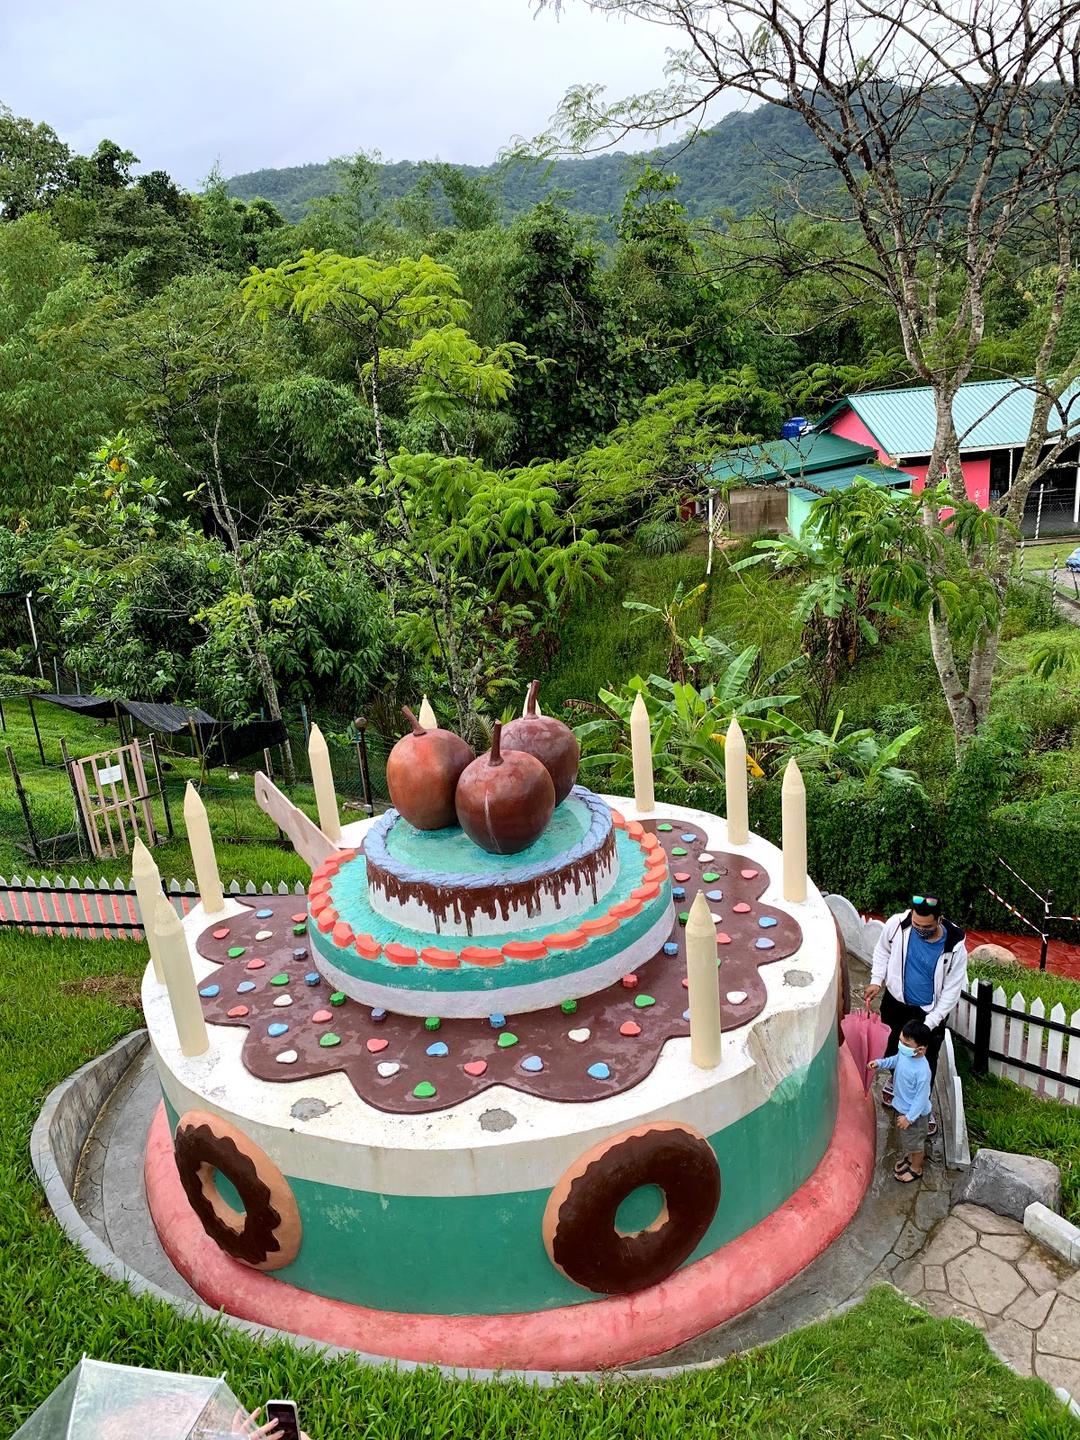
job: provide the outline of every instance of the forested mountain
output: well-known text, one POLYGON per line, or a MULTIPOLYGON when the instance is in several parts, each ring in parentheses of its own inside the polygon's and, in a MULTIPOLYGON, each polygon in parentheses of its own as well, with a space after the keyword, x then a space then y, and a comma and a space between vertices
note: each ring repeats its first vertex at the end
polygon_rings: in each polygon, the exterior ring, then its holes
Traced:
MULTIPOLYGON (((726 116, 716 127, 687 142, 677 142, 655 150, 648 157, 655 167, 674 170, 681 178, 680 199, 692 216, 706 216, 724 208, 742 216, 775 192, 778 184, 777 167, 786 168, 784 157, 810 155, 813 143, 800 117, 772 105, 750 111, 726 116)), ((604 217, 616 214, 645 157, 618 152, 532 165, 517 163, 456 167, 472 178, 486 178, 501 197, 506 218, 522 213, 555 191, 568 209, 604 217)), ((247 201, 261 196, 275 204, 287 220, 299 221, 311 200, 338 192, 342 186, 342 168, 332 161, 320 164, 261 170, 231 177, 226 183, 230 194, 247 201)), ((419 162, 402 161, 378 166, 382 199, 399 199, 412 190, 425 172, 419 162)))

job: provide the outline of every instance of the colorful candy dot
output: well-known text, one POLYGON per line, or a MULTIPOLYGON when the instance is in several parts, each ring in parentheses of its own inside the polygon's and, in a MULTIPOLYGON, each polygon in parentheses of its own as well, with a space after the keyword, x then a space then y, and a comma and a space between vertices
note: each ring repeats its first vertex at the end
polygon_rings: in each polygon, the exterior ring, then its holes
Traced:
POLYGON ((320 1038, 319 1043, 322 1048, 331 1048, 341 1044, 341 1037, 332 1032, 324 1032, 320 1038))
POLYGON ((332 1006, 340 1006, 344 1004, 346 999, 345 992, 337 991, 330 994, 329 1001, 332 1006))
POLYGON ((635 997, 634 1002, 635 1006, 642 1009, 654 1006, 656 1002, 654 997, 646 994, 640 994, 635 997))
POLYGON ((663 952, 668 955, 677 955, 679 952, 679 947, 678 942, 670 941, 663 944, 663 952))
POLYGON ((723 898, 723 891, 718 889, 713 889, 705 892, 708 900, 715 902, 721 901, 723 898))
POLYGON ((684 900, 686 897, 686 891, 684 887, 680 886, 672 887, 672 897, 676 900, 684 900))
POLYGON ((705 852, 701 852, 697 858, 699 864, 705 864, 714 861, 715 857, 711 853, 705 852))
POLYGON ((317 1024, 322 1023, 326 1023, 332 1019, 332 1012, 327 1009, 319 1009, 312 1014, 312 1022, 317 1024))
POLYGON ((278 1054, 275 1058, 278 1064, 292 1064, 296 1062, 298 1058, 298 1052, 294 1049, 288 1049, 278 1054))
POLYGON ((598 1080, 605 1080, 609 1078, 611 1073, 608 1065, 602 1061, 588 1066, 587 1073, 591 1078, 598 1080))
POLYGON ((621 982, 622 986, 627 989, 635 989, 639 982, 636 974, 631 973, 622 977, 621 982))
POLYGON ((265 941, 272 938, 273 932, 269 930, 259 930, 254 937, 256 941, 265 941))
POLYGON ((698 839, 697 835, 693 833, 684 833, 679 836, 681 840, 688 843, 692 843, 698 839))
POLYGON ((256 983, 250 980, 246 980, 239 983, 236 988, 237 993, 248 993, 256 989, 256 983))
POLYGON ((227 938, 230 933, 230 927, 222 927, 212 931, 212 938, 219 940, 227 938))
POLYGON ((758 877, 759 872, 757 869, 749 868, 751 869, 742 869, 740 872, 742 879, 751 880, 758 877))
POLYGON ((267 1034, 272 1037, 277 1037, 287 1032, 289 1028, 289 1024, 282 1022, 276 1022, 268 1026, 267 1034))
POLYGON ((710 884, 718 880, 720 877, 719 873, 714 871, 709 871, 707 872, 703 872, 701 877, 703 882, 710 884))
POLYGON ((220 988, 218 984, 212 984, 200 988, 199 993, 203 998, 215 998, 220 992, 220 988))
POLYGON ((245 1005, 237 1005, 227 1010, 227 1018, 241 1018, 245 1016, 249 1013, 249 1007, 245 1005))
POLYGON ((542 1058, 537 1055, 531 1055, 522 1060, 520 1067, 521 1070, 528 1073, 538 1073, 544 1069, 542 1058))
POLYGON ((371 1018, 374 1023, 382 1023, 387 1018, 387 1010, 383 1007, 373 1007, 371 1013, 371 1018))
POLYGON ((682 1017, 684 1021, 690 1021, 690 1013, 689 1008, 683 1012, 682 1017))
POLYGON ((734 913, 741 914, 745 914, 750 913, 752 907, 748 904, 744 902, 738 902, 732 907, 734 913))
POLYGON ((464 1063, 462 1068, 465 1073, 472 1077, 478 1077, 483 1075, 487 1069, 487 1062, 483 1060, 475 1060, 464 1063))
POLYGON ((274 1008, 285 1008, 290 1007, 293 1003, 292 995, 285 993, 276 998, 273 1002, 274 1008))
POLYGON ((318 972, 308 972, 304 977, 304 983, 309 986, 313 987, 319 985, 321 977, 318 972))
POLYGON ((718 945, 726 945, 732 943, 731 937, 725 932, 717 932, 717 941, 718 945))
POLYGON ((441 1025, 440 1017, 430 1016, 425 1019, 425 1029, 428 1031, 437 1031, 441 1025))
POLYGON ((270 984, 276 986, 280 986, 288 984, 290 979, 289 975, 285 972, 281 972, 270 979, 270 984))
POLYGON ((687 924, 689 917, 689 912, 679 912, 677 916, 678 923, 684 926, 687 924))
POLYGON ((747 993, 743 991, 732 991, 726 993, 726 998, 729 1003, 733 1005, 740 1005, 746 1001, 747 997, 747 993))
POLYGON ((662 823, 657 825, 656 829, 660 832, 670 832, 673 830, 673 826, 668 823, 662 823))
POLYGON ((290 915, 290 920, 295 924, 305 924, 307 917, 306 912, 301 912, 290 915))
POLYGON ((421 1081, 414 1089, 412 1093, 415 1098, 422 1099, 426 1099, 435 1097, 437 1093, 436 1087, 431 1083, 427 1081, 421 1081))
POLYGON ((431 1057, 443 1057, 449 1054, 449 1050, 448 1045, 442 1041, 437 1041, 426 1047, 426 1054, 431 1057))
POLYGON ((582 1044, 589 1040, 592 1032, 587 1028, 580 1028, 578 1029, 573 1029, 567 1032, 569 1039, 575 1043, 582 1044))
POLYGON ((399 1062, 379 1062, 376 1067, 377 1072, 380 1077, 385 1079, 390 1078, 397 1074, 401 1068, 399 1062))
POLYGON ((560 1008, 563 1014, 571 1014, 576 1013, 578 1006, 578 1002, 573 999, 569 999, 562 1002, 560 1008))
POLYGON ((635 1037, 641 1034, 641 1027, 635 1021, 625 1021, 620 1026, 620 1034, 629 1037, 635 1037))
POLYGON ((241 946, 233 946, 228 949, 227 954, 229 958, 238 958, 245 953, 245 947, 241 946))
POLYGON ((389 1040, 382 1038, 373 1038, 366 1040, 366 1048, 369 1053, 375 1054, 380 1053, 389 1047, 389 1040))
POLYGON ((499 1048, 508 1048, 518 1043, 518 1037, 510 1032, 505 1031, 499 1035, 497 1043, 499 1048))
POLYGON ((272 918, 274 913, 273 909, 269 908, 263 908, 255 911, 256 918, 261 919, 265 919, 272 918))
POLYGON ((770 928, 775 927, 778 923, 777 918, 769 916, 761 916, 758 922, 760 928, 770 928))
POLYGON ((308 958, 309 952, 308 947, 301 947, 292 950, 292 957, 294 961, 301 961, 308 958))
POLYGON ((292 933, 296 936, 300 936, 306 934, 307 929, 306 924, 295 924, 292 933))
POLYGON ((755 943, 755 947, 761 950, 766 950, 774 948, 774 943, 772 940, 765 938, 759 938, 755 943))
POLYGON ((673 875, 673 879, 678 883, 684 883, 688 881, 692 878, 690 872, 675 872, 673 875))
POLYGON ((252 971, 260 970, 265 968, 265 961, 259 958, 255 958, 245 964, 245 969, 252 971))
POLYGON ((672 847, 671 854, 674 856, 685 856, 688 852, 685 847, 678 846, 676 847, 672 847))
POLYGON ((504 1014, 494 1013, 488 1017, 490 1026, 496 1029, 500 1028, 506 1024, 506 1018, 504 1014))

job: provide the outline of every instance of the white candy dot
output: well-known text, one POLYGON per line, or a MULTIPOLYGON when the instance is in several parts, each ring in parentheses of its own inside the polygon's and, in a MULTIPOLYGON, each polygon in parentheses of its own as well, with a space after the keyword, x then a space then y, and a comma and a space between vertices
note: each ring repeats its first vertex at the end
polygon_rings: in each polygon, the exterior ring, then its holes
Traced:
POLYGON ((726 997, 728 1002, 734 1005, 739 1005, 745 1002, 747 998, 746 992, 740 991, 732 991, 727 993, 726 997))
POLYGON ((292 997, 288 994, 283 994, 273 1001, 274 1008, 285 1008, 289 1006, 293 1003, 292 997))
POLYGON ((380 1062, 377 1066, 377 1072, 381 1078, 389 1078, 397 1074, 401 1068, 399 1063, 395 1062, 380 1062))
POLYGON ((296 1062, 298 1058, 298 1052, 294 1049, 290 1049, 279 1053, 275 1058, 277 1063, 286 1064, 292 1064, 296 1062))
POLYGON ((591 1031, 586 1028, 568 1030, 568 1038, 577 1043, 584 1043, 591 1037, 591 1031))

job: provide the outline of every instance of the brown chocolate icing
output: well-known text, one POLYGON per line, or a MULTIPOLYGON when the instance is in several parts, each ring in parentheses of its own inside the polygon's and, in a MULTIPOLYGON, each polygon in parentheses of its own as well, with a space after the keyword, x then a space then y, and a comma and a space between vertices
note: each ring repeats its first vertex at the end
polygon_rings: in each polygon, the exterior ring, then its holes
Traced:
MULTIPOLYGON (((573 1014, 558 1007, 507 1018, 499 1029, 483 1019, 445 1019, 431 1032, 419 1018, 388 1014, 381 1022, 373 1019, 370 1007, 351 1000, 330 1006, 330 984, 305 985, 304 975, 319 968, 304 936, 293 936, 290 915, 305 908, 300 897, 251 896, 241 899, 247 907, 274 909, 274 919, 257 920, 251 912, 209 926, 198 938, 199 953, 223 967, 202 983, 220 985, 220 994, 202 1001, 207 1022, 248 1027, 242 1058, 250 1073, 265 1081, 293 1081, 343 1070, 364 1102, 390 1113, 420 1113, 446 1109, 499 1083, 552 1101, 575 1102, 604 1099, 638 1085, 652 1070, 667 1038, 689 1035, 684 926, 676 922, 670 938, 679 947, 676 955, 658 954, 637 967, 632 987, 620 982, 577 1001, 573 1014), (544 1066, 539 1072, 522 1071, 520 1062, 535 1055, 544 1066), (435 1096, 417 1098, 412 1091, 423 1081, 435 1086, 435 1096), (609 1077, 597 1080, 586 1072, 599 1062, 609 1066, 609 1077), (382 1061, 400 1066, 394 1076, 382 1078, 375 1067, 382 1061), (298 1054, 295 1064, 279 1064, 274 1056, 291 1048, 298 1054), (288 1032, 272 1039, 265 1031, 274 1022, 288 1023, 288 1032), (340 1037, 340 1044, 326 1049, 318 1041, 328 1031, 340 1037), (427 1046, 445 1042, 448 1055, 428 1056, 427 1046), (503 1032, 517 1036, 516 1044, 501 1049, 497 1041, 503 1032), (229 1018, 226 1012, 240 1004, 250 1008, 246 1016, 229 1018), (467 1074, 464 1064, 486 1063, 482 1075, 467 1074), (257 989, 238 995, 237 983, 255 980, 257 989), (569 1039, 569 1031, 590 1031, 584 1044, 569 1039), (287 992, 293 1005, 275 1009, 273 1001, 287 992), (314 1012, 331 1009, 330 1021, 314 1023, 314 1012), (289 975, 289 984, 278 987, 269 983, 279 973, 289 975), (245 955, 229 960, 227 949, 244 945, 245 955), (250 972, 246 967, 252 959, 264 959, 266 967, 250 972), (273 930, 270 940, 255 942, 255 932, 273 930), (641 1027, 638 1035, 620 1033, 623 1024, 641 1027), (211 931, 228 926, 229 935, 216 941, 211 931), (652 997, 651 1006, 635 1005, 636 997, 652 997), (373 1052, 367 1042, 388 1042, 373 1052), (307 953, 294 960, 294 947, 307 953)), ((770 883, 766 870, 743 857, 708 850, 705 834, 695 825, 673 820, 673 831, 656 831, 664 816, 641 822, 664 846, 673 873, 688 873, 685 899, 675 901, 676 911, 687 913, 698 889, 722 889, 724 898, 710 903, 731 943, 719 945, 722 1024, 729 1032, 751 1021, 762 1011, 767 993, 758 967, 793 955, 802 942, 801 927, 788 913, 755 903, 770 883), (737 1005, 725 999, 728 993, 742 991, 747 999, 737 1005), (762 916, 776 919, 776 926, 763 930, 757 923, 762 916), (774 941, 771 950, 754 948, 760 937, 774 941), (702 871, 721 875, 716 882, 702 883, 702 871), (688 855, 671 857, 671 847, 686 848, 688 855), (714 857, 702 865, 696 857, 703 850, 714 857), (734 913, 736 903, 750 906, 748 913, 734 913)), ((568 998, 573 996, 573 975, 565 983, 568 998)))

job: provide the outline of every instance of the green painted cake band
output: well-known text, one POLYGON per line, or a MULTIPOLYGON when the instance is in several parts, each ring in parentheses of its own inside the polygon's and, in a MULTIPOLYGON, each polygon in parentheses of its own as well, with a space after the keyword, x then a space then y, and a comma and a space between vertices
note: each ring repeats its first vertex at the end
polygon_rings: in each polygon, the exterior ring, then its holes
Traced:
MULTIPOLYGON (((548 1189, 473 1196, 415 1197, 364 1192, 308 1180, 290 1179, 303 1222, 303 1242, 295 1262, 273 1273, 276 1278, 313 1293, 381 1309, 421 1314, 503 1314, 587 1303, 597 1298, 565 1278, 550 1262, 540 1233, 548 1189)), ((836 1120, 838 1093, 836 1034, 833 1028, 810 1064, 788 1075, 764 1104, 708 1137, 721 1169, 722 1194, 714 1221, 688 1263, 700 1259, 741 1235, 781 1206, 811 1174, 826 1151, 836 1120)), ((174 1128, 178 1117, 169 1106, 170 1123, 174 1128)))

